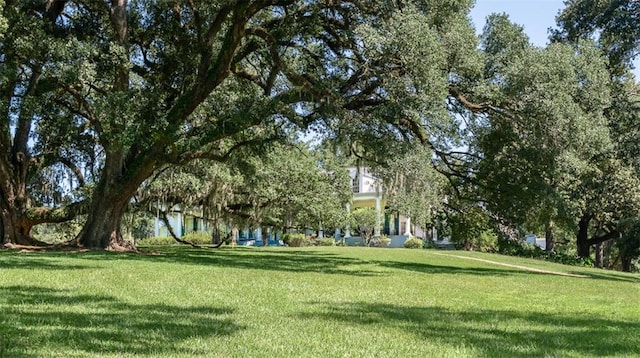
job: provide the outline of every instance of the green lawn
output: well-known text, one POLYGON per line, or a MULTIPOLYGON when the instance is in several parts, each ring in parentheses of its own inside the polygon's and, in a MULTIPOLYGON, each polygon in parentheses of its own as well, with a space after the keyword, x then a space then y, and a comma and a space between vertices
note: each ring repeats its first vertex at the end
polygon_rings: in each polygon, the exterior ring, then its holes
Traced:
POLYGON ((179 357, 197 356, 216 357, 527 357, 640 356, 640 276, 573 267, 516 258, 466 252, 367 248, 230 248, 208 251, 179 247, 163 247, 157 255, 129 255, 105 253, 23 253, 0 251, 0 345, 5 357, 110 357, 118 356, 179 357), (569 277, 540 273, 447 255, 467 256, 554 271, 579 274, 587 277, 569 277))

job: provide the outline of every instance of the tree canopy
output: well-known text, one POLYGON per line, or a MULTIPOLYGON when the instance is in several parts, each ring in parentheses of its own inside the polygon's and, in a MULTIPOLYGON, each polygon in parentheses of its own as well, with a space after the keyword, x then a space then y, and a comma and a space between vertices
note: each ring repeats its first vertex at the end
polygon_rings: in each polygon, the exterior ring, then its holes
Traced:
MULTIPOLYGON (((126 247, 119 232, 121 217, 132 196, 146 179, 167 164, 179 165, 198 158, 224 162, 238 148, 281 137, 298 128, 316 127, 340 138, 365 137, 367 145, 390 138, 424 141, 449 118, 443 102, 451 73, 467 70, 466 56, 456 53, 462 46, 445 46, 443 40, 455 44, 465 38, 473 39, 473 30, 466 15, 470 1, 458 1, 447 7, 425 2, 363 1, 268 1, 158 2, 116 0, 105 2, 50 1, 44 5, 6 1, 3 10, 8 16, 8 28, 3 43, 5 58, 15 53, 15 61, 4 60, 4 70, 19 74, 5 89, 7 116, 15 125, 3 127, 3 153, 7 152, 4 178, 22 178, 18 166, 28 167, 37 153, 29 141, 39 139, 41 118, 48 116, 65 131, 64 143, 78 143, 87 136, 97 153, 91 160, 96 173, 89 193, 81 198, 85 203, 88 219, 78 238, 80 245, 93 248, 126 247), (26 109, 14 114, 13 97, 31 99, 18 102, 26 109)), ((22 220, 29 205, 17 205, 12 193, 23 189, 6 188, 3 222, 14 228, 14 220, 22 220)), ((29 228, 38 222, 29 221, 20 232, 5 229, 4 242, 29 238, 29 228)))

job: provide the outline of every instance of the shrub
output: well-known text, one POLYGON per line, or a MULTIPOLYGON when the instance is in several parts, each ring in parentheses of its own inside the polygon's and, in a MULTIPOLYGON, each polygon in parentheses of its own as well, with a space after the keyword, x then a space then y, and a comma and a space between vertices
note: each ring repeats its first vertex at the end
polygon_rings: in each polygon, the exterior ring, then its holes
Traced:
POLYGON ((424 248, 424 242, 422 239, 415 237, 410 237, 404 242, 404 246, 405 248, 416 249, 420 249, 424 248))
POLYGON ((478 251, 485 252, 495 252, 497 249, 497 245, 498 237, 496 233, 492 229, 488 229, 482 231, 479 235, 475 243, 478 251))
POLYGON ((391 241, 391 240, 388 236, 384 235, 381 235, 377 240, 377 246, 380 247, 388 247, 391 241))
MULTIPOLYGON (((183 240, 199 245, 205 245, 211 243, 211 236, 208 232, 197 231, 195 232, 191 232, 181 238, 183 240)), ((153 246, 164 245, 170 245, 179 244, 170 236, 160 236, 158 237, 154 237, 143 239, 137 242, 143 245, 149 245, 153 246)))
POLYGON ((192 231, 194 232, 190 232, 181 238, 184 240, 198 245, 202 245, 211 244, 212 240, 211 234, 207 232, 201 231, 192 231))
POLYGON ((177 244, 177 243, 172 237, 168 236, 160 236, 156 237, 153 237, 140 240, 139 243, 145 245, 157 246, 160 245, 170 245, 177 244))
MULTIPOLYGON (((311 239, 303 234, 290 234, 292 235, 288 235, 288 246, 293 247, 297 247, 309 246, 313 245, 311 239)), ((283 240, 285 243, 287 242, 283 240)))
POLYGON ((335 246, 336 244, 335 239, 333 238, 317 238, 315 241, 315 245, 318 246, 335 246))

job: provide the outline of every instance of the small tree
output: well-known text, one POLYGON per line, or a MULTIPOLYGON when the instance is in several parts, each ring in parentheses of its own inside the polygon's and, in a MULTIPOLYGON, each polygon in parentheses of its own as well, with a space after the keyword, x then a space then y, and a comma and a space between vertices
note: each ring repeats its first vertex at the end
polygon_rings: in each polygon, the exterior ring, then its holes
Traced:
POLYGON ((369 246, 370 244, 377 225, 379 225, 378 214, 375 209, 369 208, 359 208, 352 211, 351 216, 352 220, 358 228, 364 240, 365 245, 369 246))

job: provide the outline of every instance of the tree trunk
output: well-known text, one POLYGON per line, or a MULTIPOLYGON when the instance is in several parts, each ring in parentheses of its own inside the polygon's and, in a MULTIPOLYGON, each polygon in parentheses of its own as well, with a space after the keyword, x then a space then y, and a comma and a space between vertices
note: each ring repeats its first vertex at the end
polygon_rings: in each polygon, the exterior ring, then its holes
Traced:
POLYGON ((602 242, 595 245, 595 261, 594 266, 597 268, 603 268, 604 266, 604 243, 602 242))
POLYGON ((0 228, 1 232, 0 243, 2 245, 8 244, 25 245, 34 245, 43 244, 32 238, 30 234, 32 226, 20 213, 20 211, 13 208, 9 208, 2 205, 0 218, 1 222, 0 228))
POLYGON ((104 249, 112 251, 126 251, 135 250, 135 245, 124 240, 121 231, 122 217, 131 199, 142 182, 152 175, 157 161, 141 156, 125 163, 124 149, 120 147, 112 150, 106 150, 106 156, 101 178, 93 193, 87 220, 78 236, 79 244, 90 249, 104 249))
POLYGON ((590 257, 590 246, 588 240, 588 228, 590 221, 590 216, 584 215, 579 222, 579 228, 577 236, 577 251, 578 257, 585 258, 590 257))
POLYGON ((613 245, 614 241, 610 240, 603 243, 604 247, 604 251, 603 266, 605 268, 610 268, 611 266, 611 249, 613 245))
POLYGON ((94 197, 88 217, 78 237, 78 241, 81 246, 91 249, 104 249, 112 251, 129 251, 135 249, 134 244, 124 240, 121 231, 121 227, 122 217, 125 211, 129 198, 123 193, 113 193, 113 195, 106 196, 94 195, 94 197))
MULTIPOLYGON (((21 205, 28 201, 23 199, 15 200, 17 199, 9 200, 4 192, 0 191, 3 195, 0 199, 0 247, 7 244, 37 246, 42 246, 47 244, 33 238, 30 231, 37 222, 28 217, 26 205, 21 205)), ((47 222, 46 219, 40 222, 47 222)))
POLYGON ((137 187, 131 188, 134 184, 129 182, 127 186, 122 175, 123 159, 122 150, 107 152, 107 156, 100 180, 94 191, 87 220, 78 236, 78 241, 80 245, 90 249, 104 249, 116 251, 130 250, 134 248, 133 244, 125 243, 121 231, 122 216, 130 199, 137 187))
POLYGON ((621 257, 622 271, 625 272, 631 272, 631 267, 632 259, 631 257, 623 256, 621 257))
POLYGON ((545 250, 550 253, 555 253, 555 243, 554 234, 553 230, 554 224, 553 220, 549 220, 545 226, 545 236, 546 246, 545 250))

